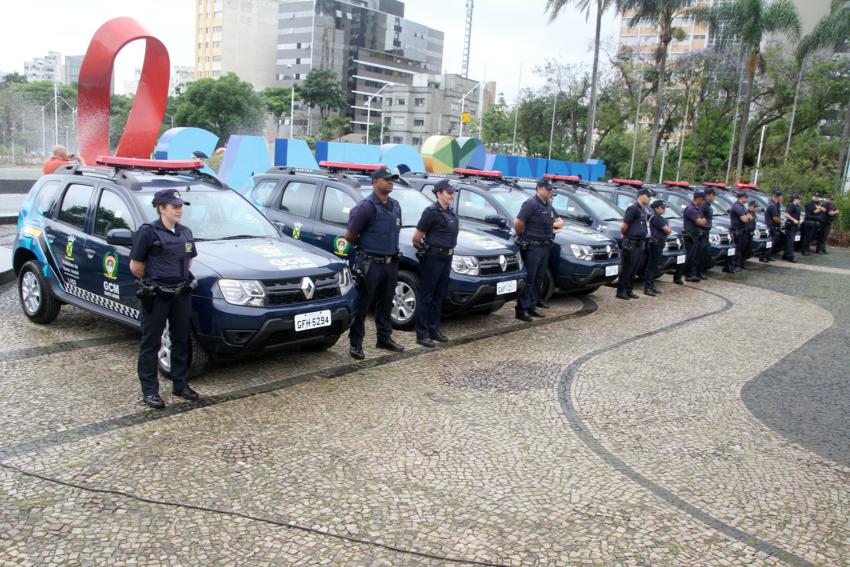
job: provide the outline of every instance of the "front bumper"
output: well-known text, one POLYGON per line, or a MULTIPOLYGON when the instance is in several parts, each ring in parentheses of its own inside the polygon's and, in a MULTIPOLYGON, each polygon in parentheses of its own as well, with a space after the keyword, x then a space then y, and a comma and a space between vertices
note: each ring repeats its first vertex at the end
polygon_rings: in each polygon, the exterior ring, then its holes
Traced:
POLYGON ((463 275, 452 272, 450 276, 447 294, 443 304, 443 310, 447 313, 456 314, 480 309, 484 309, 517 299, 525 285, 525 270, 505 274, 482 276, 471 276, 463 275), (517 281, 517 288, 515 292, 497 295, 497 284, 511 280, 517 281))
POLYGON ((621 268, 619 260, 607 262, 591 262, 575 260, 567 261, 561 258, 558 272, 556 278, 558 289, 564 292, 580 291, 612 283, 618 278, 621 268), (614 265, 618 267, 616 275, 606 276, 606 268, 614 265))

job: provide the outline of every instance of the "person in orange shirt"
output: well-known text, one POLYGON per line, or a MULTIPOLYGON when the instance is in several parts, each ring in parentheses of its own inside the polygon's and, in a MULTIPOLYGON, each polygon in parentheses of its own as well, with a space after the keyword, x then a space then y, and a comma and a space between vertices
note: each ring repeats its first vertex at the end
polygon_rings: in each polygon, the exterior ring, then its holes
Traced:
POLYGON ((60 145, 53 146, 52 155, 43 165, 43 172, 45 175, 54 173, 58 168, 70 164, 72 160, 73 160, 85 166, 83 159, 79 156, 71 155, 69 156, 65 147, 60 145))

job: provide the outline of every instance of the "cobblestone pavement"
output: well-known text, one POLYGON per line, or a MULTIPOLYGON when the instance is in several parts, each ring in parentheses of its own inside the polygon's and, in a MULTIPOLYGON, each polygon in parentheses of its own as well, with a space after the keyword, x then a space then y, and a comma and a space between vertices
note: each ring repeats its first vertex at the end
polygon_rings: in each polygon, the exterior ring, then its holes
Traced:
MULTIPOLYGON (((0 564, 191 565, 431 565, 462 564, 501 565, 847 565, 850 542, 850 469, 841 456, 850 436, 839 403, 796 389, 821 387, 804 355, 817 346, 818 360, 836 358, 826 375, 846 381, 846 275, 798 267, 756 267, 740 277, 715 277, 692 288, 663 284, 663 297, 622 303, 606 287, 585 299, 559 297, 546 319, 529 327, 515 323, 510 306, 493 315, 449 320, 450 347, 431 352, 418 348, 352 365, 342 344, 323 354, 296 353, 221 366, 196 384, 207 404, 178 403, 161 415, 141 409, 134 372, 135 335, 81 311, 66 307, 54 325, 36 328, 20 315, 14 289, 0 291, 0 535, 0 564), (818 444, 817 427, 828 429, 831 453, 818 444), (795 411, 797 427, 782 427, 780 412, 795 411), (814 419, 806 414, 830 406, 814 419)), ((838 250, 829 257, 832 269, 850 270, 850 254, 838 250)), ((410 333, 397 333, 406 346, 416 346, 410 333)))

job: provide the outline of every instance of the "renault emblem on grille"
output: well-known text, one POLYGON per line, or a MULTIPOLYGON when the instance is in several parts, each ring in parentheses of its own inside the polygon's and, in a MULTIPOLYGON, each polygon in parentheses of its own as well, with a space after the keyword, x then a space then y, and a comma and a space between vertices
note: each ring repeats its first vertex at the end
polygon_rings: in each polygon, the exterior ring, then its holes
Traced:
POLYGON ((308 300, 312 299, 316 288, 315 284, 312 279, 308 277, 303 277, 301 284, 301 289, 306 299, 308 300))
POLYGON ((504 273, 507 269, 507 260, 505 256, 500 254, 499 259, 499 264, 502 271, 504 273))
POLYGON ((613 249, 611 245, 607 245, 606 247, 606 251, 608 258, 611 258, 613 253, 613 249))

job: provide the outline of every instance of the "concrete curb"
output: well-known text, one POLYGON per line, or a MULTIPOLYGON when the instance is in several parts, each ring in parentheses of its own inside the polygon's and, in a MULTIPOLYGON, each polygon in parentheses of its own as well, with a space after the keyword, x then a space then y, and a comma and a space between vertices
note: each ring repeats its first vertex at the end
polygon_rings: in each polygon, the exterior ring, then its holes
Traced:
POLYGON ((10 270, 0 272, 0 286, 5 286, 5 285, 15 281, 16 277, 13 269, 8 269, 10 270))
POLYGON ((0 225, 4 225, 15 224, 17 223, 18 217, 17 215, 13 216, 0 216, 0 225))

